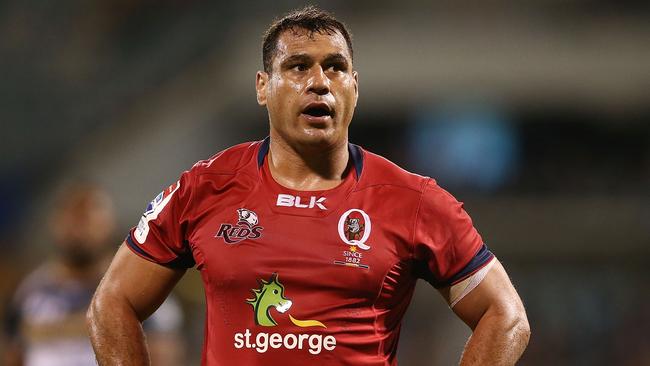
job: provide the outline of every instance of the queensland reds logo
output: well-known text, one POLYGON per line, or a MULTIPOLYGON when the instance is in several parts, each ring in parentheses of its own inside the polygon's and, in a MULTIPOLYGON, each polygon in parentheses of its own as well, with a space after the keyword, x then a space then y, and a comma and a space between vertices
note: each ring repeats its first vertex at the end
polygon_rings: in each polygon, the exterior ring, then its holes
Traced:
POLYGON ((358 247, 361 249, 366 250, 370 249, 370 246, 366 244, 371 231, 371 224, 370 217, 363 211, 359 209, 350 209, 341 216, 338 223, 338 232, 342 241, 349 245, 358 247))
POLYGON ((263 227, 258 225, 259 221, 257 214, 251 210, 244 208, 239 208, 237 211, 238 219, 236 225, 226 223, 222 223, 215 237, 221 237, 227 244, 234 244, 246 239, 256 239, 260 237, 262 233, 263 227))
POLYGON ((348 217, 345 223, 345 227, 344 232, 346 237, 350 240, 357 240, 361 239, 365 227, 363 223, 361 218, 354 218, 348 217))

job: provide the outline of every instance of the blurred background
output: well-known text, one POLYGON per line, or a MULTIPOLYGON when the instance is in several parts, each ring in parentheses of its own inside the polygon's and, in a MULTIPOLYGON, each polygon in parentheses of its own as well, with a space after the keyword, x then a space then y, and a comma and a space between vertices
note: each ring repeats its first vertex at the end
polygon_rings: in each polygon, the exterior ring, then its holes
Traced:
MULTIPOLYGON (((646 1, 565 0, 483 1, 332 1, 320 4, 348 24, 354 36, 355 67, 360 75, 360 97, 349 139, 413 171, 434 177, 464 204, 487 243, 506 266, 527 307, 533 335, 520 365, 650 365, 650 268, 650 4, 646 1)), ((22 279, 57 251, 48 219, 65 187, 77 181, 99 183, 111 198, 116 215, 115 227, 107 252, 112 253, 153 197, 193 164, 236 142, 265 138, 268 128, 265 110, 255 104, 254 73, 261 68, 261 36, 272 19, 305 3, 296 1, 238 2, 162 0, 0 0, 0 242, 0 311, 5 314, 22 279)), ((457 361, 469 332, 430 286, 421 283, 404 323, 399 353, 400 365, 451 365, 457 361)), ((197 271, 191 269, 174 293, 183 312, 182 337, 187 348, 185 365, 200 363, 204 296, 197 271)))

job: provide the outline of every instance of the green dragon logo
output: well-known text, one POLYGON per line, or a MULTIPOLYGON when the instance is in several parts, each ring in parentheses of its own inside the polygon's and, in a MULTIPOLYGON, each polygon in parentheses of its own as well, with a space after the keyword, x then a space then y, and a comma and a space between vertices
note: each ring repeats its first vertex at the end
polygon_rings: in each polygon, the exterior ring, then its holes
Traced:
POLYGON ((283 313, 287 311, 292 306, 292 301, 284 297, 284 287, 278 280, 277 273, 273 273, 269 281, 261 280, 259 289, 252 289, 255 298, 250 299, 246 299, 246 303, 252 305, 255 316, 255 322, 257 325, 268 326, 276 326, 277 322, 273 318, 270 313, 271 306, 275 308, 278 312, 283 313))
MULTIPOLYGON (((268 327, 276 326, 277 322, 273 318, 270 312, 271 308, 275 308, 280 313, 284 313, 288 311, 293 304, 291 300, 285 297, 284 292, 284 286, 279 282, 277 273, 273 273, 268 281, 264 280, 258 280, 260 287, 252 290, 254 297, 250 299, 246 299, 246 303, 250 304, 253 307, 255 324, 268 327)), ((291 322, 295 325, 301 327, 311 327, 316 326, 326 328, 324 324, 316 320, 298 320, 289 315, 291 322)))

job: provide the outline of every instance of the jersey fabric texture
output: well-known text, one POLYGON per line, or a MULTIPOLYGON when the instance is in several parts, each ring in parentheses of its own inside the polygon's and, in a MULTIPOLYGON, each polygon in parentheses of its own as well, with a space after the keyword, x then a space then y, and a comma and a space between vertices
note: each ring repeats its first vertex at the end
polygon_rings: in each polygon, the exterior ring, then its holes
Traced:
POLYGON ((298 191, 282 187, 271 176, 267 160, 269 138, 262 141, 240 144, 196 164, 150 203, 137 226, 130 231, 126 242, 136 254, 155 263, 177 268, 195 267, 201 272, 207 303, 207 313, 202 360, 202 365, 397 365, 396 354, 401 321, 411 299, 417 279, 421 277, 436 287, 449 286, 466 278, 493 259, 460 203, 429 178, 410 173, 381 157, 349 143, 350 160, 344 181, 334 189, 319 191, 298 191))

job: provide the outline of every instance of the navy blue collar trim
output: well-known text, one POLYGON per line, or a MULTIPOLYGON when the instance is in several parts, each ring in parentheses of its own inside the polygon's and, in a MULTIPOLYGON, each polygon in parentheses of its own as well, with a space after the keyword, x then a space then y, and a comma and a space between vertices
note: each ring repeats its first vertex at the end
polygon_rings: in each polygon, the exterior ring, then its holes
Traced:
POLYGON ((269 150, 270 144, 270 137, 266 137, 261 143, 260 147, 258 151, 257 160, 258 164, 258 168, 261 168, 263 164, 265 156, 267 155, 269 150))
MULTIPOLYGON (((363 169, 363 155, 362 151, 360 147, 354 144, 348 143, 349 156, 352 160, 356 173, 356 179, 359 180, 363 169)), ((263 164, 265 156, 268 154, 270 143, 270 137, 266 137, 261 143, 257 156, 258 168, 261 168, 263 164)))
POLYGON ((363 168, 363 154, 361 148, 357 145, 348 142, 349 155, 352 160, 356 173, 357 181, 360 180, 363 168))

